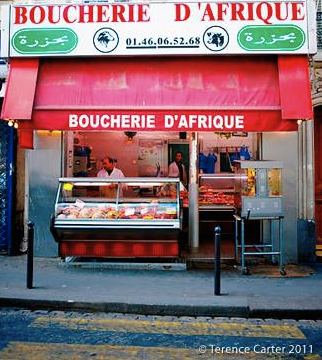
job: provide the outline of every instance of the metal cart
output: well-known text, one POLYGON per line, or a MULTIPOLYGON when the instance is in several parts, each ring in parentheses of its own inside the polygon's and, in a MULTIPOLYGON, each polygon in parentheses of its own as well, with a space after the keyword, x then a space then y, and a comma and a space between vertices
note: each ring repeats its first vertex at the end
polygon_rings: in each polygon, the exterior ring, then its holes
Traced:
POLYGON ((275 262, 275 258, 278 257, 279 268, 281 275, 285 275, 284 255, 283 220, 284 219, 282 190, 282 163, 278 161, 236 161, 237 171, 241 174, 240 178, 240 201, 237 212, 234 216, 235 222, 235 257, 239 260, 239 252, 241 259, 241 269, 243 274, 248 274, 249 271, 246 265, 246 256, 270 256, 273 263, 275 262), (254 243, 250 244, 245 244, 245 221, 255 221, 261 221, 262 228, 265 222, 269 224, 269 241, 259 244, 254 243), (277 246, 275 246, 274 235, 277 232, 277 246))
POLYGON ((284 250, 283 227, 283 216, 262 218, 254 217, 248 219, 244 217, 234 214, 235 224, 235 255, 237 260, 239 257, 239 249, 241 256, 241 268, 243 274, 249 274, 249 270, 246 264, 246 256, 263 256, 270 255, 273 263, 275 262, 275 257, 278 256, 279 269, 281 275, 286 275, 284 263, 284 250), (257 220, 266 221, 269 223, 270 231, 269 237, 270 241, 264 244, 245 244, 245 222, 250 220, 257 220), (276 223, 278 227, 278 245, 277 250, 274 245, 273 230, 276 223), (252 251, 248 251, 248 249, 256 249, 252 251))

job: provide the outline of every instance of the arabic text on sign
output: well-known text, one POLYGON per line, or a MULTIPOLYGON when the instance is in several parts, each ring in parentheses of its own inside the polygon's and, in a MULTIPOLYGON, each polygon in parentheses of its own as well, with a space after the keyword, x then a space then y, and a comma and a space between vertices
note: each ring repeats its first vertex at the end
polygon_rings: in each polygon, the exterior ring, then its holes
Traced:
POLYGON ((54 45, 59 44, 64 45, 65 42, 68 42, 68 40, 67 36, 63 36, 56 38, 49 39, 48 37, 45 37, 43 42, 39 42, 41 41, 35 39, 32 43, 28 43, 28 40, 26 35, 22 35, 20 36, 19 37, 20 41, 18 42, 22 45, 26 45, 24 46, 32 48, 37 46, 42 47, 46 47, 50 45, 54 45))

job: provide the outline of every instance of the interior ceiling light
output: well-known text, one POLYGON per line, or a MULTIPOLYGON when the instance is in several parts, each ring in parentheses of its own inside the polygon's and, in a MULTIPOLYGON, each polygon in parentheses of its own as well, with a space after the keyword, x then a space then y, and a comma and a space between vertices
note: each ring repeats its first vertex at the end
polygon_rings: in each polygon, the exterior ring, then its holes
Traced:
POLYGON ((18 122, 17 120, 10 119, 8 122, 8 126, 10 127, 14 127, 16 129, 19 127, 18 122))

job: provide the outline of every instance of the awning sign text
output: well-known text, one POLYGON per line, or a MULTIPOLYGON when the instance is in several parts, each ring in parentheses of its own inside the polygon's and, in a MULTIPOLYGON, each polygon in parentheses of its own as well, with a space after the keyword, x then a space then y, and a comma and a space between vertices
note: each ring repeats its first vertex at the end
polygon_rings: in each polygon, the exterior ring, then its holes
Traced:
POLYGON ((244 116, 237 114, 214 114, 210 115, 202 114, 169 114, 160 115, 154 114, 69 114, 68 127, 71 129, 80 129, 93 130, 97 129, 114 130, 157 130, 180 131, 207 131, 211 130, 216 131, 223 131, 244 130, 244 116))

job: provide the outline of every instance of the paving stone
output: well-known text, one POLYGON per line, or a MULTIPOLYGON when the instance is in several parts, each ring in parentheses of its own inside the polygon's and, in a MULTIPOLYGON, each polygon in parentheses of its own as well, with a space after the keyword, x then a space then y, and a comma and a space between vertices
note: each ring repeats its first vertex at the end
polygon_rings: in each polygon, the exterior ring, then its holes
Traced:
MULTIPOLYGON (((178 320, 184 322, 192 322, 196 320, 195 318, 186 316, 181 316, 183 317, 179 317, 178 320)), ((209 318, 207 317, 208 320, 207 321, 213 320, 212 319, 210 316, 209 318)))
POLYGON ((233 317, 229 318, 230 322, 239 323, 243 323, 245 322, 245 318, 236 317, 233 317))
POLYGON ((297 320, 291 319, 282 319, 281 322, 282 324, 287 325, 296 325, 298 324, 297 320))
POLYGON ((316 321, 312 320, 298 320, 298 324, 301 325, 313 326, 317 326, 317 325, 316 321))
POLYGON ((38 315, 48 315, 50 311, 46 310, 36 310, 32 312, 35 314, 38 315))
MULTIPOLYGON (((256 324, 261 325, 266 323, 267 322, 263 319, 250 318, 246 320, 248 321, 247 322, 251 324, 256 324)), ((276 320, 272 320, 274 321, 274 325, 276 320)))
MULTIPOLYGON (((277 319, 268 318, 263 320, 266 324, 275 325, 281 325, 281 320, 277 319)), ((290 321, 288 320, 290 319, 286 320, 286 321, 290 321)), ((286 323, 288 324, 291 322, 286 323)), ((292 321, 294 320, 289 320, 292 321)))
POLYGON ((229 318, 225 317, 214 317, 216 318, 212 318, 212 322, 218 323, 223 322, 228 322, 229 320, 229 318))
POLYGON ((49 314, 49 316, 58 317, 66 317, 66 312, 62 311, 54 310, 56 311, 51 311, 47 314, 49 314))

